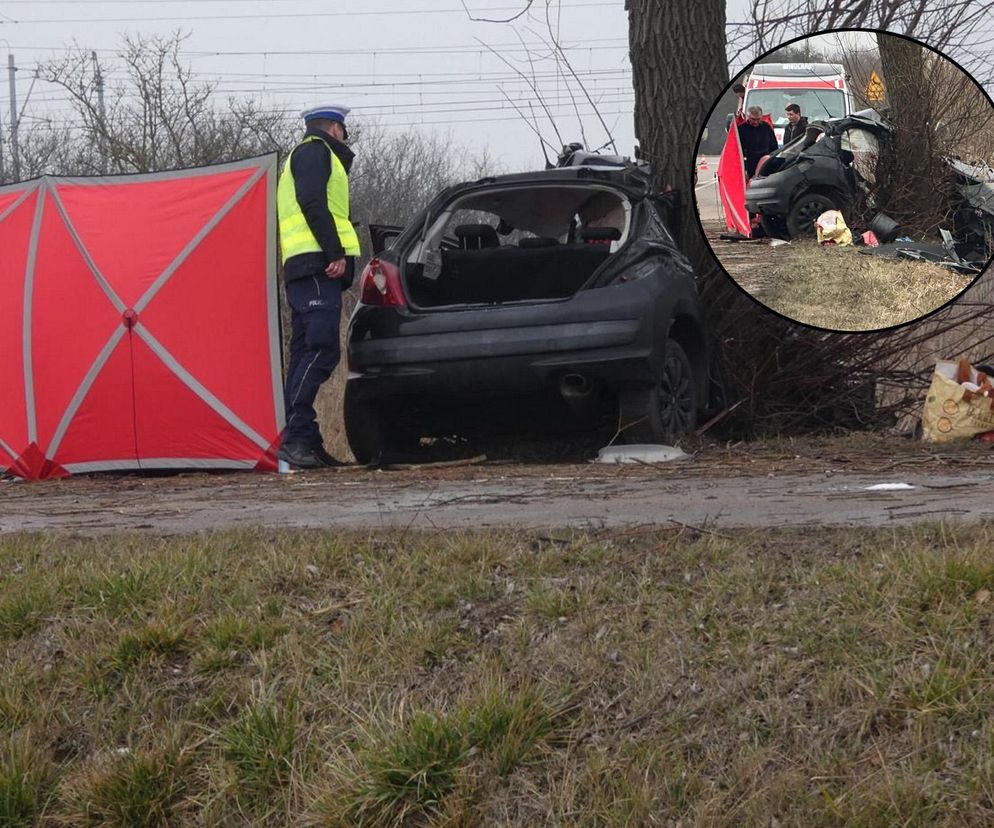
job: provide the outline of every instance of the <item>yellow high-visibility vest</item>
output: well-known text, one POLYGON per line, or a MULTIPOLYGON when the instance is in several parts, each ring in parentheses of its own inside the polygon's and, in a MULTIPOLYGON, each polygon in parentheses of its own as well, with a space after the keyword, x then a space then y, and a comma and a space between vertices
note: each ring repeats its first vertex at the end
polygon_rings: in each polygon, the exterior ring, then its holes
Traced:
MULTIPOLYGON (((295 184, 291 167, 292 151, 286 161, 278 183, 277 198, 280 243, 283 262, 294 256, 310 252, 321 252, 322 249, 310 228, 296 198, 295 184)), ((311 141, 322 141, 330 153, 332 167, 327 186, 327 202, 342 246, 346 256, 360 256, 360 246, 357 234, 349 219, 349 191, 348 178, 344 166, 328 145, 317 136, 306 136, 298 146, 311 141)))

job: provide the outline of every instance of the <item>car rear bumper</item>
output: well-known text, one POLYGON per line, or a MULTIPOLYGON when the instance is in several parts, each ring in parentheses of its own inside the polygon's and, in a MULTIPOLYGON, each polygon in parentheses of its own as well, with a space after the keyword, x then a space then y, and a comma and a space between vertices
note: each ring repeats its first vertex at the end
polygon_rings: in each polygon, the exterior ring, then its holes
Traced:
POLYGON ((579 293, 568 301, 421 313, 375 308, 359 308, 350 325, 349 361, 350 382, 362 384, 365 393, 389 395, 432 393, 473 397, 542 389, 568 373, 580 373, 593 381, 647 381, 652 377, 656 319, 670 319, 672 310, 667 301, 661 305, 648 284, 632 283, 579 293))
POLYGON ((591 381, 648 381, 651 377, 652 340, 641 320, 617 320, 585 324, 554 324, 496 331, 481 330, 424 335, 357 343, 350 348, 350 382, 362 384, 365 393, 386 396, 430 393, 451 396, 475 397, 541 390, 555 384, 565 374, 581 374, 591 381))
POLYGON ((760 181, 750 185, 746 193, 746 208, 748 212, 766 215, 786 215, 788 208, 787 200, 782 195, 782 188, 774 186, 764 186, 760 181))

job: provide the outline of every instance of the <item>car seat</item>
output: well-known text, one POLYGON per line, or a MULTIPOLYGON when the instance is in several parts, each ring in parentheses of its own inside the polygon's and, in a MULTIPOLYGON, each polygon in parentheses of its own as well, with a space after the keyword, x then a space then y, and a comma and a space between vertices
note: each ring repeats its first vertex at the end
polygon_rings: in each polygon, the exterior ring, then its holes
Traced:
POLYGON ((476 250, 500 247, 500 242, 495 228, 485 224, 467 224, 458 226, 454 229, 454 233, 459 242, 460 248, 464 250, 476 250))

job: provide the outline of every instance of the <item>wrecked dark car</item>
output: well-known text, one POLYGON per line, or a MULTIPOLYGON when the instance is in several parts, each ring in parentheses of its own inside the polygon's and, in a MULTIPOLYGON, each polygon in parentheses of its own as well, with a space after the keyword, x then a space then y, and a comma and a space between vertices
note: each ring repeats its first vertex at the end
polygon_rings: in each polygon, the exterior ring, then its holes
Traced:
POLYGON ((994 169, 985 164, 977 165, 969 164, 957 159, 951 159, 947 161, 956 196, 952 208, 953 233, 959 245, 977 252, 986 260, 992 251, 992 240, 994 236, 994 169))
POLYGON ((770 155, 761 163, 746 192, 746 207, 749 213, 759 213, 765 233, 783 238, 814 234, 814 222, 821 213, 832 209, 848 214, 850 205, 861 193, 869 194, 875 183, 876 170, 882 143, 888 140, 890 128, 874 110, 864 110, 848 117, 811 123, 804 135, 770 155))
MULTIPOLYGON (((823 211, 839 209, 851 223, 854 204, 861 203, 873 208, 878 164, 881 154, 889 151, 891 127, 873 110, 864 110, 844 118, 812 123, 801 137, 764 159, 746 191, 746 210, 759 214, 766 235, 785 238, 814 234, 814 222, 823 211)), ((893 242, 868 251, 878 255, 894 255, 940 263, 969 274, 979 272, 994 250, 994 171, 987 165, 971 165, 953 157, 945 160, 951 186, 943 196, 947 198, 951 232, 941 230, 943 244, 893 242)), ((884 242, 897 235, 898 226, 890 218, 879 213, 869 225, 884 242), (892 232, 885 238, 879 226, 892 232)))
POLYGON ((669 229, 679 220, 678 193, 654 194, 647 166, 612 157, 572 151, 559 167, 540 172, 486 178, 446 189, 404 228, 371 227, 375 254, 361 277, 360 301, 350 321, 344 414, 348 442, 359 463, 418 452, 420 446, 462 435, 489 420, 513 426, 524 437, 537 432, 538 424, 589 429, 598 423, 623 432, 630 442, 668 442, 692 430, 709 400, 708 362, 700 302, 690 264, 678 248, 669 229))

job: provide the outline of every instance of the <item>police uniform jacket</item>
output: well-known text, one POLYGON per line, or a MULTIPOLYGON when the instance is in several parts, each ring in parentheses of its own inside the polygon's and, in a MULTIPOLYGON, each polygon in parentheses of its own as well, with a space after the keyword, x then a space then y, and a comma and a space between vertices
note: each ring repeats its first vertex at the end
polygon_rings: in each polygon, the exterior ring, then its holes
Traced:
MULTIPOLYGON (((296 198, 307 224, 321 248, 321 252, 309 252, 290 257, 284 264, 284 279, 290 281, 323 273, 329 264, 344 257, 345 253, 328 206, 328 182, 332 172, 331 158, 326 147, 317 141, 308 141, 297 146, 292 152, 290 166, 294 181, 296 198)), ((326 144, 339 159, 348 175, 354 160, 354 153, 343 143, 335 139, 317 127, 307 127, 305 137, 315 136, 326 144)), ((349 287, 355 269, 348 267, 343 281, 343 288, 349 287)))

